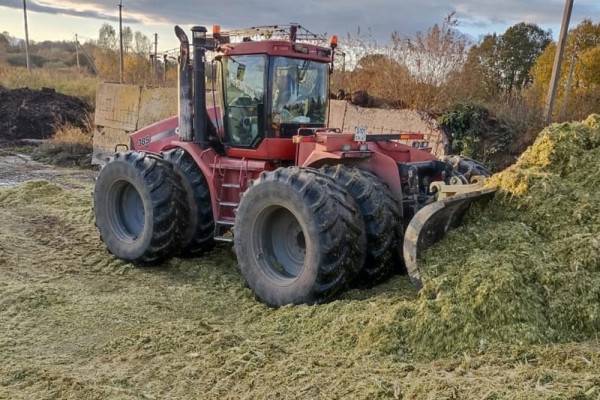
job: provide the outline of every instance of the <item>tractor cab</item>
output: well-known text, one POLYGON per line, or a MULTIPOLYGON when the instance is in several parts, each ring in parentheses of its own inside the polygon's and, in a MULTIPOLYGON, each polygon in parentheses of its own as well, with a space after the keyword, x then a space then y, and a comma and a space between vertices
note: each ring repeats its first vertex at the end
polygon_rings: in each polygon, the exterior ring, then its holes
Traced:
POLYGON ((293 159, 292 138, 303 128, 323 128, 327 126, 328 110, 329 76, 337 41, 334 36, 328 48, 314 43, 323 43, 324 38, 313 34, 298 25, 285 26, 274 26, 222 33, 218 27, 213 27, 213 34, 207 38, 204 47, 217 53, 212 62, 212 74, 207 85, 207 108, 213 110, 210 118, 226 153, 239 155, 240 151, 249 150, 251 157, 261 159, 293 159), (243 36, 242 42, 232 43, 233 38, 243 36), (268 36, 268 40, 252 40, 257 36, 261 38, 268 36), (309 39, 312 43, 302 42, 309 39))

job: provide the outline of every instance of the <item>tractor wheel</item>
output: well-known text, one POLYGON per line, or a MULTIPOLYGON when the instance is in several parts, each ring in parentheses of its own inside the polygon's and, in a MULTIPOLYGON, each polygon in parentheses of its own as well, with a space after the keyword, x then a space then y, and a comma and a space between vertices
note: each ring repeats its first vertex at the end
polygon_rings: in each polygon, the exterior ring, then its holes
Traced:
POLYGON ((180 207, 183 217, 180 222, 178 244, 182 254, 187 255, 198 254, 211 249, 214 245, 213 239, 215 227, 212 210, 210 189, 203 174, 191 156, 182 149, 175 149, 165 153, 164 158, 172 164, 185 193, 184 197, 180 199, 180 207))
POLYGON ((367 242, 366 260, 357 280, 357 285, 371 285, 390 275, 401 264, 403 224, 399 205, 388 188, 373 174, 362 169, 349 167, 343 165, 323 166, 321 171, 334 179, 337 183, 345 188, 357 203, 361 212, 366 230, 367 242))
POLYGON ((176 200, 181 191, 172 167, 169 163, 157 156, 139 152, 130 151, 125 153, 116 153, 100 172, 94 190, 94 209, 96 222, 101 238, 111 253, 121 259, 141 264, 155 262, 165 258, 171 252, 175 240, 178 215, 176 200))
POLYGON ((234 246, 241 272, 258 299, 271 306, 281 306, 287 304, 318 303, 326 301, 346 287, 359 270, 364 261, 366 240, 363 223, 356 205, 347 192, 330 178, 313 169, 291 167, 263 173, 244 194, 238 209, 234 229, 234 246))

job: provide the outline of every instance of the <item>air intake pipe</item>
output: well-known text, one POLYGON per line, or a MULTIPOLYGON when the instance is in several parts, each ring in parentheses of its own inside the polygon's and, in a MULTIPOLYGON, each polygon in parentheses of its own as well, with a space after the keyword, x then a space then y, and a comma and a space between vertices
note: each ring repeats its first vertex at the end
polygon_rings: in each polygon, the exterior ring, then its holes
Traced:
POLYGON ((204 149, 210 147, 210 141, 209 139, 206 106, 205 73, 205 57, 207 41, 206 35, 207 29, 203 26, 193 26, 192 31, 193 57, 194 110, 193 127, 193 142, 197 144, 204 149))
POLYGON ((180 49, 178 75, 178 114, 179 120, 178 135, 182 141, 193 141, 193 136, 192 122, 193 110, 192 75, 192 67, 190 61, 189 41, 187 35, 181 27, 175 25, 175 33, 180 43, 180 49))

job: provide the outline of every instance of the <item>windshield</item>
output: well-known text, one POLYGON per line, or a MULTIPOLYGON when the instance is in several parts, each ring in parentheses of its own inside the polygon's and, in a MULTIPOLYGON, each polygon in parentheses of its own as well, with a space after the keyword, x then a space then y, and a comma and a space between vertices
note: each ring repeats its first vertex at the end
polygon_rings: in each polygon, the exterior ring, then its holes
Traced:
POLYGON ((314 126, 324 126, 326 122, 327 108, 328 64, 307 60, 295 59, 283 57, 274 57, 272 63, 272 75, 273 79, 272 96, 272 123, 276 136, 285 136, 289 133, 294 134, 299 125, 314 126), (285 127, 296 128, 291 131, 285 127))

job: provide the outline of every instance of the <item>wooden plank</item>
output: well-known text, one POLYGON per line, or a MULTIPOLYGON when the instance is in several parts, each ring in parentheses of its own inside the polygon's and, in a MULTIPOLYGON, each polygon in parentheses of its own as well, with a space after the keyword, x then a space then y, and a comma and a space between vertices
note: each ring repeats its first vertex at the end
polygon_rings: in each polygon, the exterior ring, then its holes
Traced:
POLYGON ((136 85, 124 85, 113 83, 101 83, 98 87, 96 97, 96 103, 95 122, 96 126, 108 127, 128 131, 136 131, 138 124, 138 119, 141 87, 136 85))
POLYGON ((139 129, 167 118, 177 115, 177 110, 178 98, 176 88, 143 88, 141 92, 137 129, 139 129))

